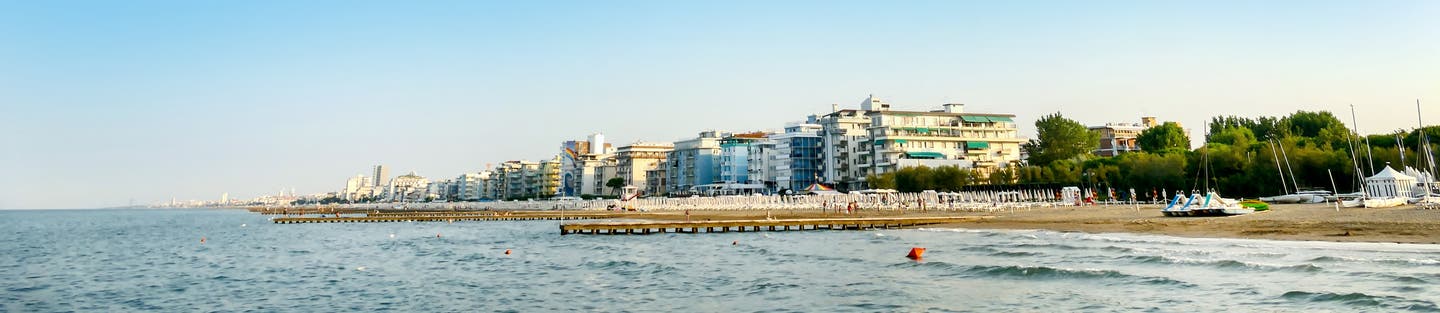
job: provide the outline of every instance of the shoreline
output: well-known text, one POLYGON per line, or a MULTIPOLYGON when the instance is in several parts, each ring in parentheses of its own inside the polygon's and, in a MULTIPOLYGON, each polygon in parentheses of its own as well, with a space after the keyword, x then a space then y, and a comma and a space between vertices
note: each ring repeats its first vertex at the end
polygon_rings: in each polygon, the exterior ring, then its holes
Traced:
MULTIPOLYGON (((1217 217, 1164 217, 1157 206, 1103 206, 1035 208, 987 212, 914 212, 875 211, 856 214, 841 214, 813 211, 691 211, 691 220, 764 218, 768 215, 777 218, 916 216, 994 216, 990 218, 970 222, 927 225, 915 228, 933 228, 1011 230, 1045 230, 1066 232, 1151 234, 1198 238, 1229 238, 1307 241, 1440 244, 1440 210, 1425 210, 1410 206, 1391 208, 1342 208, 1337 212, 1332 204, 1276 204, 1270 210, 1239 216, 1217 217)), ((636 218, 650 220, 684 220, 684 212, 662 212, 636 218)))

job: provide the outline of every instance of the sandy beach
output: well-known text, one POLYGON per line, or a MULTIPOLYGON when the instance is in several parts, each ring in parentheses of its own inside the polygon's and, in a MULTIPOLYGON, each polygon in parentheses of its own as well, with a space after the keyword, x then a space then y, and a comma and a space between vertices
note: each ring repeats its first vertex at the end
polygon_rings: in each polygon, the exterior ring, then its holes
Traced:
MULTIPOLYGON (((926 226, 983 229, 1037 229, 1099 233, 1124 232, 1196 237, 1362 242, 1383 242, 1440 244, 1440 210, 1424 210, 1409 206, 1382 209, 1344 208, 1337 211, 1332 204, 1295 204, 1291 205, 1273 205, 1271 210, 1240 216, 1218 217, 1165 217, 1159 211, 1159 206, 1098 206, 1037 208, 1026 210, 986 212, 918 212, 874 211, 851 215, 830 212, 778 210, 767 212, 773 218, 794 218, 856 216, 995 216, 974 222, 926 226)), ((690 212, 693 220, 751 219, 767 217, 765 211, 697 211, 690 212)), ((678 220, 686 218, 682 212, 649 213, 643 219, 678 220)))

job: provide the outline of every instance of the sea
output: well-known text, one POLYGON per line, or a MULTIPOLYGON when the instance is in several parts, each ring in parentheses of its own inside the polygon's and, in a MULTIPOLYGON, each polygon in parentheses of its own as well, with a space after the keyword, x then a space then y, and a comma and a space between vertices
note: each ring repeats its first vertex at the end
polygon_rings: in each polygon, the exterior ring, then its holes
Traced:
POLYGON ((238 210, 0 210, 0 312, 31 312, 665 312, 1275 312, 1440 311, 1440 245, 1211 239, 1129 234, 1097 234, 1032 230, 904 229, 629 235, 559 235, 558 221, 524 221, 307 224, 273 224, 264 216, 238 210), (905 257, 913 246, 927 249, 919 261, 905 257))

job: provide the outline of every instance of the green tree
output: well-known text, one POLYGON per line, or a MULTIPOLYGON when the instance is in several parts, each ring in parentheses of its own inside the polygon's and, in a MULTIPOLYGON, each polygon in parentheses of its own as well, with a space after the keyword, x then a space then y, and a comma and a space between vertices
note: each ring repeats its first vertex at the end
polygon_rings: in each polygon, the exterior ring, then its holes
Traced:
POLYGON ((1277 138, 1289 135, 1285 130, 1279 128, 1279 119, 1272 117, 1261 117, 1253 119, 1233 116, 1214 117, 1208 127, 1210 132, 1208 135, 1213 136, 1226 129, 1237 127, 1248 128, 1254 136, 1261 139, 1277 138))
POLYGON ((1018 172, 1016 167, 999 168, 988 175, 987 179, 988 183, 994 185, 1004 185, 1017 183, 1018 172))
POLYGON ((951 192, 960 190, 969 184, 969 172, 954 166, 942 166, 934 169, 933 175, 932 179, 935 185, 936 190, 951 192))
POLYGON ((1288 131, 1291 135, 1311 138, 1320 137, 1322 130, 1331 128, 1333 133, 1349 134, 1349 130, 1342 122, 1331 113, 1327 111, 1312 112, 1308 111, 1298 111, 1280 120, 1279 127, 1288 131))
MULTIPOLYGON (((1077 121, 1066 118, 1057 112, 1043 117, 1035 122, 1038 137, 1022 146, 1029 155, 1029 163, 1033 165, 1044 166, 1058 160, 1068 159, 1087 155, 1097 148, 1099 144, 1099 134, 1091 131, 1085 126, 1077 121)), ((1014 176, 1012 172, 1007 174, 1014 176)))
POLYGON ((932 190, 935 188, 933 170, 926 166, 916 166, 902 169, 896 172, 895 178, 897 190, 901 192, 918 192, 926 190, 932 190))
POLYGON ((607 187, 614 188, 615 192, 618 194, 621 188, 625 187, 625 179, 620 177, 616 177, 608 180, 605 185, 607 187))
POLYGON ((867 185, 872 189, 896 189, 896 172, 890 172, 879 175, 868 175, 866 178, 867 185))
POLYGON ((1157 153, 1170 149, 1189 149, 1190 141, 1188 137, 1180 126, 1173 122, 1166 122, 1162 124, 1145 130, 1137 138, 1137 142, 1142 151, 1146 151, 1157 153))
POLYGON ((1252 130, 1242 127, 1230 127, 1216 132, 1212 132, 1207 142, 1218 143, 1233 146, 1248 147, 1258 141, 1252 130))
POLYGON ((1173 196, 1175 190, 1180 190, 1187 186, 1186 181, 1186 156, 1180 153, 1160 155, 1148 153, 1129 153, 1118 156, 1117 165, 1120 171, 1119 176, 1128 183, 1122 185, 1134 186, 1138 191, 1148 191, 1169 190, 1173 196))

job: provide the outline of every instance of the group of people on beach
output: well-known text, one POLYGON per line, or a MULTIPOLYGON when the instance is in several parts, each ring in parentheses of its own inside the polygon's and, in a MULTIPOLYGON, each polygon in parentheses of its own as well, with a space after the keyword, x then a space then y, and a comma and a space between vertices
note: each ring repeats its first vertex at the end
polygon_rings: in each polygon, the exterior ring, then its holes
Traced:
MULTIPOLYGON (((848 214, 853 214, 858 212, 861 208, 860 204, 855 201, 848 201, 844 207, 843 213, 848 214)), ((842 213, 839 202, 831 203, 827 201, 821 205, 827 212, 833 209, 835 213, 842 213)))

